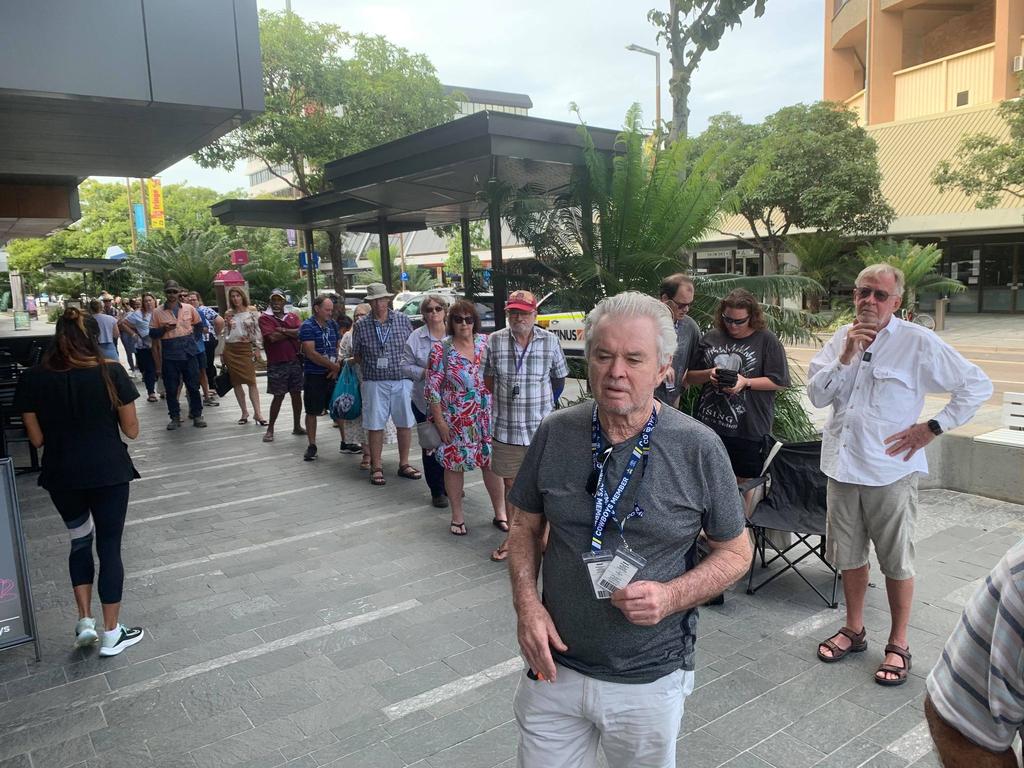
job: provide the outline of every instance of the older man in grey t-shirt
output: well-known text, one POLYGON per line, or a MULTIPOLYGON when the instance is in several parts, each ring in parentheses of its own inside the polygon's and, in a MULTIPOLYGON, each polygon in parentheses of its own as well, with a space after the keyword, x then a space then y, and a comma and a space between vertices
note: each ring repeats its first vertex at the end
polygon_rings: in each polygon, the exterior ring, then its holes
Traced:
POLYGON ((586 319, 585 337, 594 401, 548 415, 534 437, 508 500, 522 512, 512 530, 509 558, 520 645, 529 666, 516 693, 515 713, 520 726, 519 766, 592 766, 599 741, 610 766, 672 766, 684 698, 692 690, 697 616, 695 607, 721 592, 746 571, 750 552, 740 500, 724 446, 714 433, 691 418, 656 402, 653 390, 668 368, 676 339, 671 316, 664 304, 635 292, 605 299, 586 319), (711 555, 695 565, 692 549, 701 527, 707 532, 711 555), (537 592, 537 571, 543 566, 543 598, 537 592), (551 527, 546 550, 541 547, 545 522, 551 527))
POLYGON ((671 363, 671 367, 664 380, 655 390, 655 396, 663 402, 677 408, 683 387, 683 378, 687 371, 689 363, 700 343, 701 335, 699 325, 688 315, 696 293, 692 278, 682 273, 676 273, 663 279, 659 288, 659 299, 671 312, 675 324, 676 344, 671 363))

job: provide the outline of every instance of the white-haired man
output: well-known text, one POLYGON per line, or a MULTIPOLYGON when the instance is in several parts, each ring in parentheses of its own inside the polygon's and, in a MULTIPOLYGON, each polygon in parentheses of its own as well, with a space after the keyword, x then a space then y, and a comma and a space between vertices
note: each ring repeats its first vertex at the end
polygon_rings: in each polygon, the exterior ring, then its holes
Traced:
POLYGON ((914 589, 914 525, 916 517, 918 473, 928 473, 924 449, 939 434, 966 423, 992 394, 992 386, 985 374, 932 332, 894 316, 902 301, 904 275, 899 269, 882 263, 862 269, 855 283, 856 320, 842 327, 814 358, 809 367, 808 396, 816 407, 832 406, 823 435, 821 466, 828 479, 827 557, 841 571, 846 607, 846 624, 819 645, 817 656, 828 664, 868 647, 862 612, 869 576, 869 541, 873 543, 885 582, 892 623, 883 661, 873 677, 879 685, 891 686, 905 683, 912 663, 907 635, 914 589), (925 423, 918 423, 926 393, 950 393, 950 400, 941 411, 925 423))
POLYGON ((750 551, 740 499, 725 449, 714 431, 655 400, 654 390, 667 373, 677 341, 671 313, 659 300, 632 291, 603 300, 585 319, 585 348, 594 400, 552 413, 539 425, 508 498, 518 512, 509 543, 509 563, 520 645, 529 667, 520 681, 513 706, 519 726, 519 766, 594 766, 599 742, 610 766, 673 766, 684 699, 692 691, 697 615, 695 608, 721 592, 746 571, 750 551), (701 528, 706 531, 711 554, 695 566, 692 548, 701 528), (546 550, 541 547, 545 522, 551 527, 546 550), (543 597, 538 593, 537 576, 543 566, 543 597))

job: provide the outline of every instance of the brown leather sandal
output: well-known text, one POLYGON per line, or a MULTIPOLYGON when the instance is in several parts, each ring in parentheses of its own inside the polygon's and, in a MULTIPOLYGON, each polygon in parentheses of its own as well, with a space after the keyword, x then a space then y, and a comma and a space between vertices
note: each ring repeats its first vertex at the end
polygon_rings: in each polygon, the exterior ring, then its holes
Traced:
POLYGON ((862 652, 867 649, 866 628, 862 627, 861 632, 857 633, 844 625, 834 635, 818 644, 817 656, 822 662, 829 663, 837 662, 850 653, 857 653, 862 652), (841 634, 851 641, 850 647, 846 649, 841 648, 831 639, 841 634), (823 647, 828 649, 832 655, 828 657, 821 652, 823 647))
POLYGON ((911 654, 908 648, 904 649, 894 644, 887 644, 885 647, 885 654, 894 654, 900 657, 904 663, 902 667, 897 667, 890 664, 881 664, 876 672, 874 679, 877 684, 884 686, 898 686, 904 684, 907 680, 909 672, 912 666, 911 654), (889 673, 898 676, 893 679, 879 677, 879 673, 889 673))

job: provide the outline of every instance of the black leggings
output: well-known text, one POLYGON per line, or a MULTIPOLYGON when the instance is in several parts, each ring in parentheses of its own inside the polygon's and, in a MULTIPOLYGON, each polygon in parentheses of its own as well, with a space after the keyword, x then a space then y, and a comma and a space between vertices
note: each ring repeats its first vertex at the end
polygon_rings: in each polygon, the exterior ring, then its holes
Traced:
POLYGON ((95 569, 92 550, 93 539, 100 564, 98 584, 98 591, 101 604, 112 604, 121 602, 124 577, 124 571, 121 556, 121 543, 129 496, 129 483, 90 489, 65 489, 49 491, 52 500, 69 531, 71 538, 71 549, 69 557, 69 570, 73 587, 94 583, 95 569))

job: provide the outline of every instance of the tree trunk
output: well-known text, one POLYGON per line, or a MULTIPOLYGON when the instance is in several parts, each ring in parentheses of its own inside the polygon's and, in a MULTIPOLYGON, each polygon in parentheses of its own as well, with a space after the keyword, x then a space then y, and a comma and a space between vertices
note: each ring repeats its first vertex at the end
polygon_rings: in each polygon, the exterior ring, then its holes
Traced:
POLYGON ((329 245, 329 256, 332 267, 333 283, 334 292, 343 299, 345 296, 345 286, 344 263, 342 248, 342 240, 340 231, 333 230, 327 230, 329 245))
POLYGON ((672 63, 673 72, 670 79, 669 88, 673 106, 671 131, 668 136, 668 143, 671 144, 680 138, 686 138, 688 130, 688 120, 690 113, 688 106, 688 101, 691 90, 691 73, 684 69, 675 65, 676 57, 672 56, 672 63))

